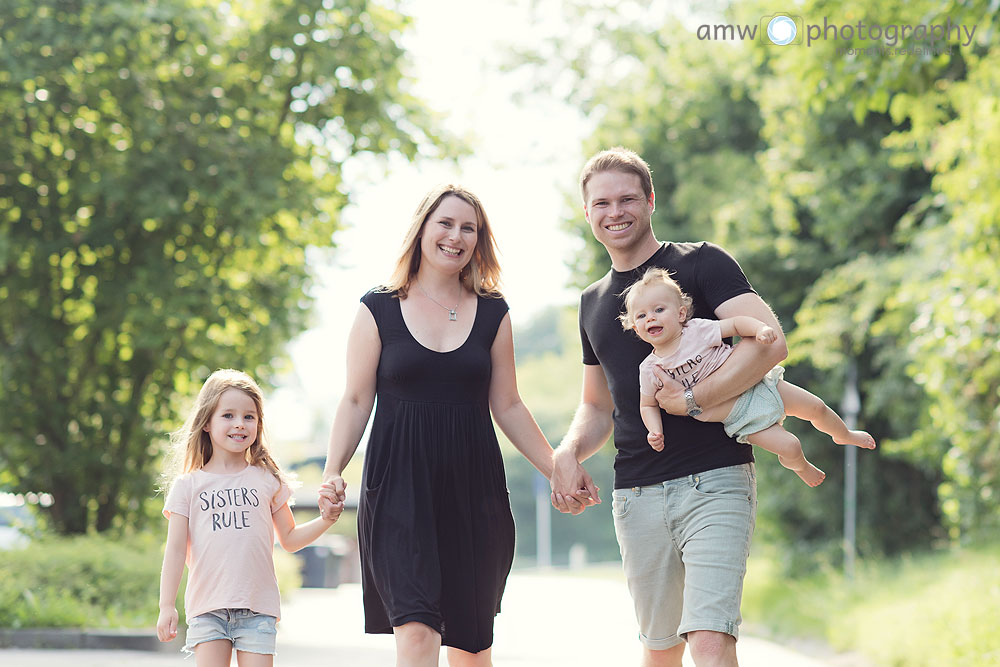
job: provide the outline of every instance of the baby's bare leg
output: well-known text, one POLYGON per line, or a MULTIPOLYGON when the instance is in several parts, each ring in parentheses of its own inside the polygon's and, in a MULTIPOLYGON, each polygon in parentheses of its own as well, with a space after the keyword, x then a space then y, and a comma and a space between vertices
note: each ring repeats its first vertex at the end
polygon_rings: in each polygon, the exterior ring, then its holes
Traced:
POLYGON ((763 430, 748 436, 749 442, 777 455, 780 463, 798 474, 803 481, 812 487, 818 486, 825 478, 825 473, 809 462, 804 455, 799 438, 787 431, 778 423, 763 430))
POLYGON ((857 430, 850 430, 839 416, 818 397, 802 388, 782 380, 777 386, 780 395, 785 405, 786 414, 811 422, 816 429, 831 436, 835 443, 843 445, 852 445, 863 448, 871 449, 875 448, 876 444, 872 436, 865 431, 857 430))
POLYGON ((717 405, 706 408, 703 411, 696 419, 703 422, 723 422, 730 415, 738 397, 726 401, 717 405))

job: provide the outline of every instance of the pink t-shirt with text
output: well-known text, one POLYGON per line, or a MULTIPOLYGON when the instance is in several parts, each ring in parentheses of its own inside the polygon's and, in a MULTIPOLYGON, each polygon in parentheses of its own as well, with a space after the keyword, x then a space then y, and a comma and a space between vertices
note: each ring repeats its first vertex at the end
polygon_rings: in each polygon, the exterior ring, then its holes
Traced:
POLYGON ((722 365, 732 352, 732 347, 723 342, 719 322, 715 320, 693 318, 682 327, 681 340, 678 348, 673 354, 660 358, 651 352, 639 365, 639 375, 640 393, 651 397, 657 390, 652 366, 660 366, 670 378, 681 384, 684 388, 689 388, 712 373, 722 365))
POLYGON ((188 546, 186 562, 189 570, 185 598, 186 618, 225 608, 247 608, 259 613, 280 617, 280 601, 273 561, 274 533, 272 514, 283 506, 291 497, 291 490, 266 469, 249 465, 243 471, 231 474, 217 474, 199 470, 180 476, 170 488, 162 513, 169 519, 173 513, 188 517, 188 546))

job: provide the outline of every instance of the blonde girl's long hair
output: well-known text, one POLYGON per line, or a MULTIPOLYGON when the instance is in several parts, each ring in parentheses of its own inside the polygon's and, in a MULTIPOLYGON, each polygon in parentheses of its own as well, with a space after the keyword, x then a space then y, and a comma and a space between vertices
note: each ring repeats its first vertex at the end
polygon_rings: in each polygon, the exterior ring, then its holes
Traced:
POLYGON ((182 474, 201 469, 212 459, 213 451, 210 435, 205 429, 217 407, 223 393, 229 389, 237 389, 244 392, 253 400, 257 412, 258 426, 256 439, 244 453, 248 464, 265 468, 281 482, 288 484, 288 479, 271 455, 263 412, 263 393, 258 384, 246 373, 232 369, 221 369, 212 373, 201 388, 189 415, 183 426, 171 435, 171 448, 161 488, 165 493, 175 479, 182 474))
POLYGON ((405 299, 419 268, 421 259, 420 240, 424 225, 446 197, 454 196, 471 205, 475 211, 478 230, 477 240, 472 257, 460 273, 460 281, 465 288, 485 297, 500 297, 499 288, 501 273, 495 239, 486 213, 478 197, 461 186, 448 184, 439 186, 427 193, 414 213, 411 225, 405 237, 395 266, 389 282, 383 287, 384 291, 395 292, 400 299, 405 299))

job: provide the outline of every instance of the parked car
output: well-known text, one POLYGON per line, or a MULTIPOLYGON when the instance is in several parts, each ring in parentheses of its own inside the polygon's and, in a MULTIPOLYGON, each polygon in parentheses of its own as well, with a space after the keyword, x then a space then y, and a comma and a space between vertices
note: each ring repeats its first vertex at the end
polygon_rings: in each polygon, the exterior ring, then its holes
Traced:
POLYGON ((8 494, 0 494, 0 549, 8 549, 21 548, 27 545, 30 540, 22 529, 29 528, 34 524, 34 520, 29 510, 22 502, 18 504, 15 497, 8 494))

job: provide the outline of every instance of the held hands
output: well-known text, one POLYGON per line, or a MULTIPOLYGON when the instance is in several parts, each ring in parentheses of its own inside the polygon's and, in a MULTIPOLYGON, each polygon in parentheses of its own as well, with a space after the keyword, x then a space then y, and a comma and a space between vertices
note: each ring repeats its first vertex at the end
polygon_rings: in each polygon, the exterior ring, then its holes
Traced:
POLYGON ((777 335, 773 328, 765 324, 758 329, 756 333, 755 338, 758 342, 766 344, 771 344, 775 342, 777 338, 777 335))
POLYGON ((560 512, 575 515, 582 513, 587 507, 600 503, 599 489, 584 468, 580 465, 572 451, 566 449, 558 448, 553 455, 553 470, 550 482, 552 490, 551 497, 551 503, 560 512))
POLYGON ((172 640, 177 636, 178 618, 178 613, 175 607, 161 608, 157 622, 157 636, 160 642, 168 642, 172 640))
POLYGON ((346 483, 341 476, 335 476, 328 479, 320 486, 318 504, 321 516, 325 520, 336 523, 344 509, 346 498, 346 483))
POLYGON ((647 440, 650 446, 656 451, 662 451, 664 447, 664 437, 663 433, 657 432, 658 433, 649 432, 647 436, 647 440))

